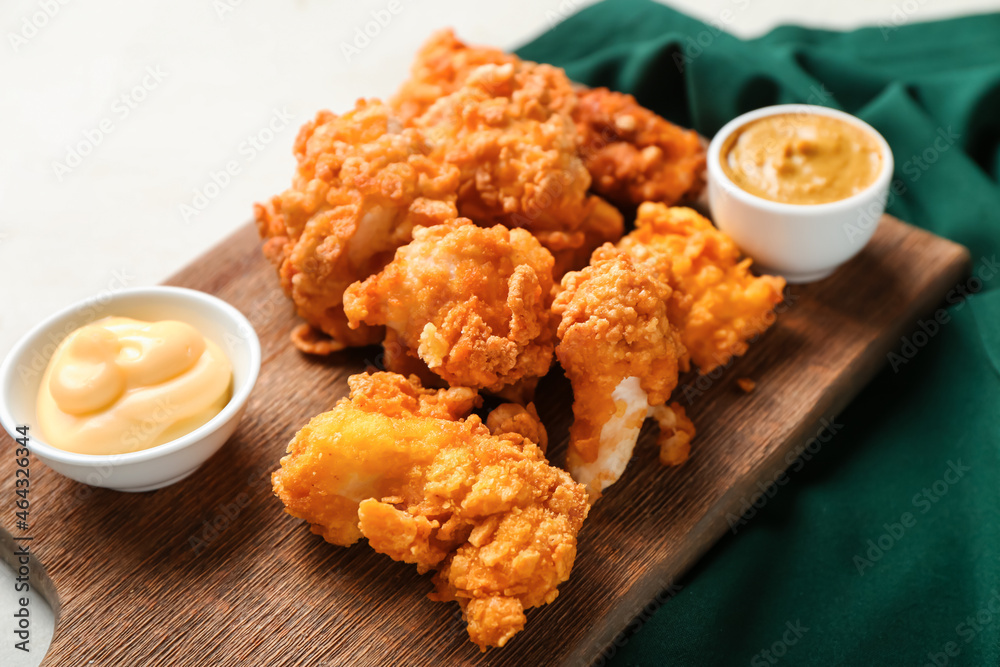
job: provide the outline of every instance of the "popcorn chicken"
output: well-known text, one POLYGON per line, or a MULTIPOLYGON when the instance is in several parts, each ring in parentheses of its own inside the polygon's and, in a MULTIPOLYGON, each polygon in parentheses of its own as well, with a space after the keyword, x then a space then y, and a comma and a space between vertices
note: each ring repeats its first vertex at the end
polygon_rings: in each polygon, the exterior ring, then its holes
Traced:
POLYGON ((311 530, 333 544, 348 546, 365 536, 372 548, 396 560, 416 564, 420 571, 435 570, 433 600, 459 602, 467 622, 470 639, 481 647, 502 646, 527 622, 523 610, 555 601, 559 585, 569 579, 576 553, 576 537, 589 510, 586 490, 563 471, 548 464, 539 446, 523 433, 545 434, 542 425, 533 419, 533 407, 518 415, 519 432, 502 430, 510 422, 510 413, 488 418, 492 430, 469 411, 481 402, 475 392, 467 388, 425 390, 416 379, 389 373, 351 376, 351 394, 330 411, 316 417, 296 435, 271 480, 288 513, 311 523, 311 530))

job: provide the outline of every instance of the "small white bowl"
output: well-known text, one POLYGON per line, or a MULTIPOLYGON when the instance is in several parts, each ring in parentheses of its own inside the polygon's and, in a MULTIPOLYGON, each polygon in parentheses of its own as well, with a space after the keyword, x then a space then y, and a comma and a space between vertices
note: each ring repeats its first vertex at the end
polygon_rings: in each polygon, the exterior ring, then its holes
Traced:
POLYGON ((12 438, 18 438, 17 426, 29 426, 29 450, 54 470, 79 482, 120 491, 139 492, 162 488, 189 476, 224 444, 237 428, 258 375, 261 359, 259 340, 248 320, 233 306, 211 295, 190 289, 160 286, 127 289, 101 295, 73 305, 53 315, 28 332, 14 347, 0 367, 0 422, 12 438), (48 445, 42 440, 35 409, 41 378, 56 347, 69 334, 78 328, 105 316, 120 316, 149 321, 175 319, 192 325, 218 345, 227 354, 233 365, 233 396, 221 412, 208 422, 185 436, 149 449, 114 455, 92 455, 69 452, 48 445))
POLYGON ((733 238, 743 252, 754 259, 755 266, 764 272, 783 275, 790 283, 811 282, 828 276, 839 266, 857 254, 870 240, 885 209, 894 163, 890 147, 883 137, 867 123, 847 113, 821 106, 790 104, 765 107, 739 116, 723 126, 710 143, 707 162, 708 199, 713 220, 718 228, 733 238), (752 194, 740 188, 726 175, 721 166, 721 153, 729 136, 753 120, 781 114, 816 114, 835 118, 859 127, 871 136, 881 151, 882 168, 873 183, 862 191, 846 199, 820 204, 790 204, 771 201, 752 194))

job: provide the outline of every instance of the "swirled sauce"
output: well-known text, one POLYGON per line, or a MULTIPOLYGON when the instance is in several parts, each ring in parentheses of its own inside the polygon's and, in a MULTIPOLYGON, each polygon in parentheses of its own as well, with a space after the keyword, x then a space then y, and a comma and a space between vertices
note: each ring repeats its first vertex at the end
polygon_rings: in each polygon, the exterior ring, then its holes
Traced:
POLYGON ((881 150, 870 132, 838 118, 812 113, 789 113, 763 117, 746 124, 731 135, 723 146, 720 157, 722 169, 735 184, 747 192, 772 201, 793 204, 821 204, 845 199, 861 192, 875 181, 882 167, 881 150))
POLYGON ((79 328, 68 336, 56 349, 43 376, 37 402, 37 417, 45 442, 60 449, 83 454, 115 454, 142 450, 176 439, 203 425, 222 410, 231 397, 232 364, 219 347, 190 325, 177 321, 146 322, 122 317, 108 317, 79 328))

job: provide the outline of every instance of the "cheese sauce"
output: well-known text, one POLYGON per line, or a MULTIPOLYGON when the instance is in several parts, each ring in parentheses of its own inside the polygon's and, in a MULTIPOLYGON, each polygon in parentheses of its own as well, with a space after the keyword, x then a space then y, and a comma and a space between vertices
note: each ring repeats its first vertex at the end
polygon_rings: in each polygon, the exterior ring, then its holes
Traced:
POLYGON ((223 409, 231 397, 232 364, 218 346, 188 324, 177 321, 146 322, 122 317, 107 317, 72 332, 56 349, 42 379, 37 404, 39 426, 47 444, 71 452, 100 455, 132 452, 160 445, 187 434, 206 423, 223 409))

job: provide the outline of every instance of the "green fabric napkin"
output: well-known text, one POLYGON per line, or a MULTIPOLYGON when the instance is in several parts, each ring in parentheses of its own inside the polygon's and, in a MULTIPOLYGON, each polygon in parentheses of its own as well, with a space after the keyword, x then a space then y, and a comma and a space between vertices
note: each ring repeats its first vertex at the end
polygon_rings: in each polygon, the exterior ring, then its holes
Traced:
POLYGON ((975 278, 955 287, 970 294, 967 300, 950 299, 949 319, 929 336, 908 337, 896 350, 905 361, 889 365, 838 419, 844 427, 758 511, 734 529, 686 576, 680 593, 644 622, 622 647, 609 649, 598 662, 613 665, 1000 665, 1000 169, 1000 13, 931 23, 907 23, 902 13, 880 26, 843 33, 783 26, 760 38, 742 42, 724 31, 738 22, 747 0, 736 0, 710 25, 645 0, 606 1, 572 16, 517 52, 524 58, 563 66, 575 81, 634 93, 641 103, 708 136, 741 112, 774 103, 808 102, 841 108, 870 122, 892 145, 902 195, 891 199, 890 213, 970 247, 975 278))

